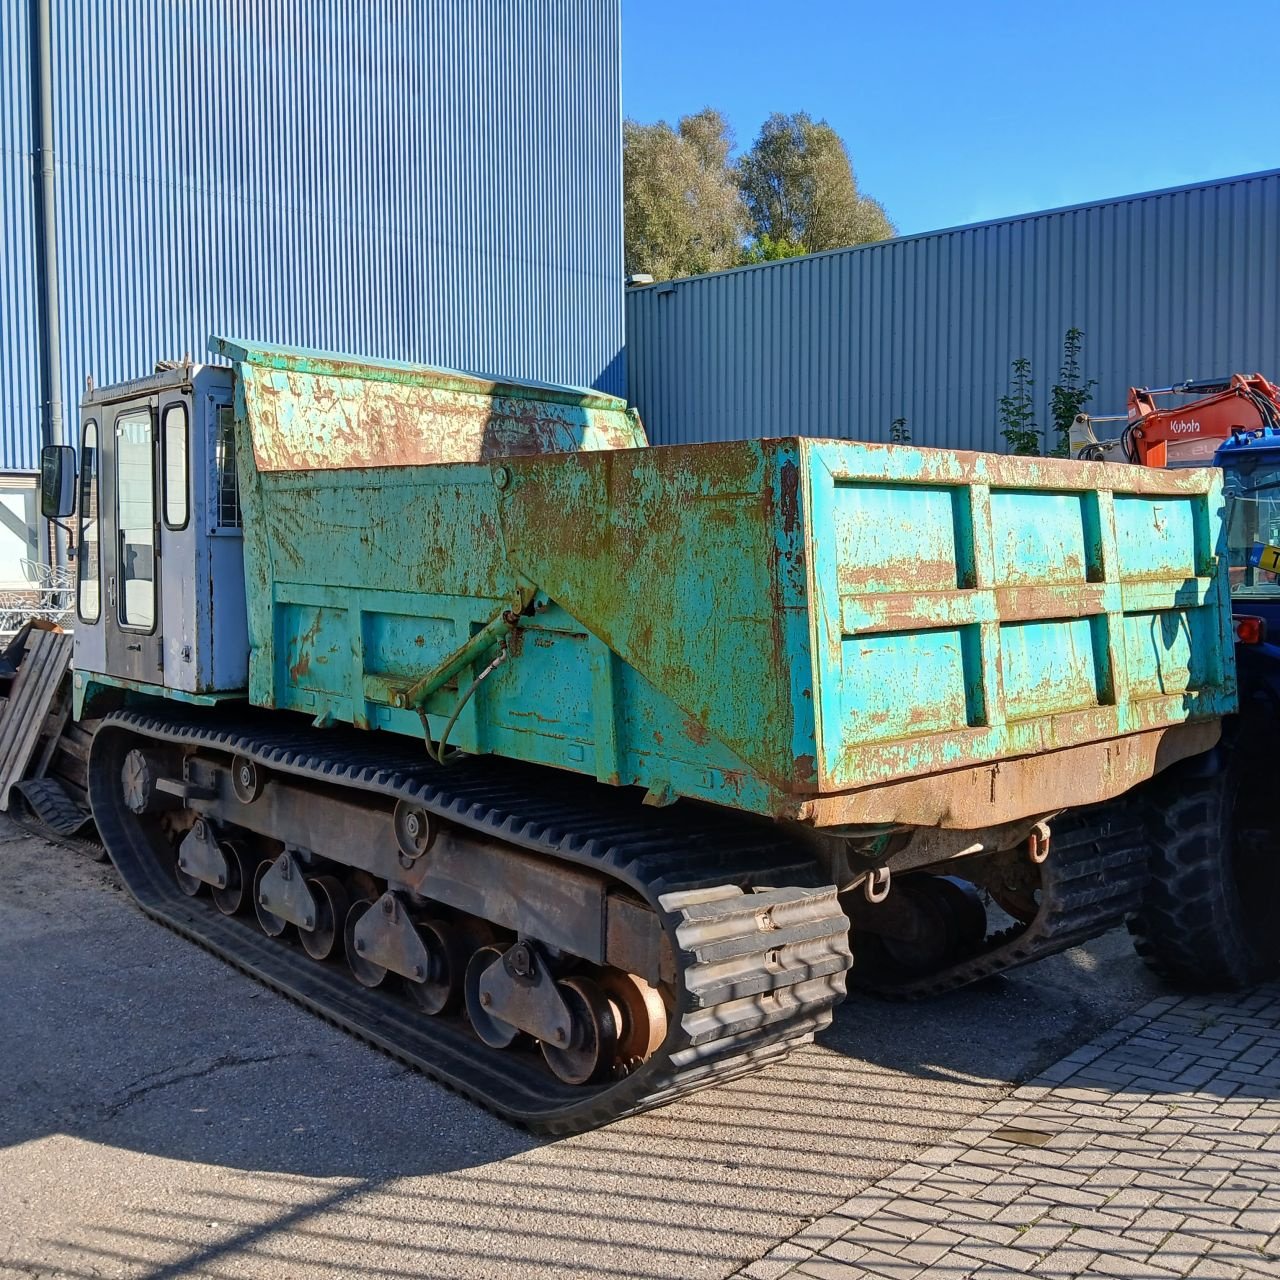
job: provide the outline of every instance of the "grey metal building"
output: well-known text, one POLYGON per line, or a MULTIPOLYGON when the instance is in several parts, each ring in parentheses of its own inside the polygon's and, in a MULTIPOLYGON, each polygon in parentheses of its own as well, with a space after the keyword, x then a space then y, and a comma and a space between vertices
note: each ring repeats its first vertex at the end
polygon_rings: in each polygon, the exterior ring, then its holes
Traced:
POLYGON ((1049 421, 1048 394, 1061 366, 1063 334, 1072 325, 1084 331, 1083 373, 1098 380, 1092 412, 1123 413, 1129 385, 1158 385, 1238 371, 1280 375, 1280 170, 974 225, 630 290, 627 297, 628 390, 656 444, 789 434, 887 440, 892 421, 905 417, 914 443, 1000 451, 996 403, 1008 385, 1011 360, 1024 355, 1032 360, 1041 428, 1049 421))
POLYGON ((472 371, 623 390, 621 265, 619 0, 434 0, 390 7, 303 0, 0 0, 0 473, 0 581, 10 580, 18 556, 36 550, 33 480, 41 438, 68 438, 86 373, 101 384, 148 372, 157 358, 204 357, 209 333, 437 364, 472 371))

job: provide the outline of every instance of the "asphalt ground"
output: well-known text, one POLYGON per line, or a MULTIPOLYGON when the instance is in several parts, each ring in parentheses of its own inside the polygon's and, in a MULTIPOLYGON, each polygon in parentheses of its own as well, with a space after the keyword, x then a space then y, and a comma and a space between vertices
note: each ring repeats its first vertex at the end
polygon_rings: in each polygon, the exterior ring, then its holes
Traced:
POLYGON ((570 1139, 535 1139, 329 1026, 141 915, 111 870, 0 820, 0 1276, 135 1277, 727 1277, 811 1220, 956 1131, 1015 1086, 1162 992, 1119 933, 960 993, 908 1006, 853 996, 819 1040, 778 1066, 663 1109, 570 1139))

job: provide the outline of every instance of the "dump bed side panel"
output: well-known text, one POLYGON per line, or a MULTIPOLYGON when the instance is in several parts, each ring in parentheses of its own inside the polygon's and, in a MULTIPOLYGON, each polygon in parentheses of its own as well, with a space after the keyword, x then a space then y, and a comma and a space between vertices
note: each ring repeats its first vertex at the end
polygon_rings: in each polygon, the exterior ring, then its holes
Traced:
POLYGON ((425 731, 409 694, 421 685, 429 735, 467 751, 492 753, 648 787, 656 800, 682 795, 826 825, 900 821, 971 827, 1103 798, 1150 774, 1165 736, 1233 709, 1234 686, 1225 575, 1219 572, 1220 497, 1216 475, 791 439, 649 449, 608 447, 637 439, 622 403, 587 392, 483 384, 455 375, 246 348, 236 357, 238 454, 243 482, 253 702, 418 737, 425 731), (464 703, 464 691, 494 657, 504 611, 526 589, 536 592, 503 661, 464 703), (1055 766, 1077 781, 1070 794, 1039 785, 1055 766), (1077 753, 1065 766, 1047 759, 1057 750, 1077 753), (431 685, 459 650, 470 655, 431 685))
MULTIPOLYGON (((665 449, 600 447, 631 420, 615 403, 574 407, 533 395, 522 414, 591 410, 572 453, 482 452, 466 461, 423 463, 420 450, 439 437, 440 407, 374 369, 263 352, 238 362, 237 397, 249 604, 251 702, 422 738, 425 729, 407 693, 507 608, 518 589, 536 589, 535 606, 512 637, 508 656, 461 706, 462 693, 496 654, 496 642, 425 698, 429 734, 455 748, 561 767, 653 790, 656 798, 692 795, 759 812, 780 812, 793 789, 812 789, 816 776, 801 488, 797 443, 744 442, 665 449), (400 455, 355 430, 369 417, 391 430, 379 406, 388 394, 404 409, 395 429, 420 441, 400 455)), ((488 429, 511 433, 507 398, 494 397, 488 429)))
POLYGON ((813 581, 820 790, 838 792, 985 762, 1029 755, 1219 716, 1234 708, 1234 667, 1221 540, 1221 493, 1218 473, 1209 470, 1158 472, 1133 467, 816 441, 806 448, 813 581))
POLYGON ((448 370, 246 344, 215 338, 212 348, 235 361, 245 402, 254 423, 252 446, 257 471, 279 472, 483 461, 507 456, 643 446, 647 442, 638 415, 617 398, 589 390, 492 381, 448 370))
POLYGON ((799 440, 743 441, 513 460, 499 505, 504 545, 511 564, 577 618, 615 654, 682 709, 684 723, 681 737, 706 744, 720 742, 782 792, 807 792, 816 785, 812 674, 799 440))

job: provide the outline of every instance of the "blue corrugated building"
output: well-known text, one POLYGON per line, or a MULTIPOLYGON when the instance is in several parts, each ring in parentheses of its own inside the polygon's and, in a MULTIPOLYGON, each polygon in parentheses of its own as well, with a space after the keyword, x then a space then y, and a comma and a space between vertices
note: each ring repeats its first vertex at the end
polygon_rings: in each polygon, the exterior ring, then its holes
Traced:
POLYGON ((397 6, 348 5, 334 0, 0 0, 0 472, 0 582, 36 547, 33 481, 42 433, 67 435, 86 374, 100 384, 148 372, 157 358, 202 357, 210 332, 622 391, 619 0, 432 0, 397 6), (54 204, 43 205, 41 160, 52 162, 54 204), (53 391, 61 391, 63 429, 52 428, 53 391), (46 286, 47 249, 55 259, 56 300, 46 286), (48 78, 41 78, 41 22, 47 29, 48 78), (51 346, 61 356, 51 378, 43 371, 51 346))
POLYGON ((1067 328, 1084 330, 1083 376, 1098 379, 1090 412, 1123 415, 1130 385, 1162 385, 1247 371, 1280 377, 1280 172, 1276 170, 1041 212, 629 290, 627 300, 628 389, 655 444, 786 434, 888 440, 894 420, 904 418, 915 444, 1002 452, 997 410, 1015 358, 1026 356, 1033 364, 1039 425, 1047 423, 1049 390, 1059 373, 1067 328))

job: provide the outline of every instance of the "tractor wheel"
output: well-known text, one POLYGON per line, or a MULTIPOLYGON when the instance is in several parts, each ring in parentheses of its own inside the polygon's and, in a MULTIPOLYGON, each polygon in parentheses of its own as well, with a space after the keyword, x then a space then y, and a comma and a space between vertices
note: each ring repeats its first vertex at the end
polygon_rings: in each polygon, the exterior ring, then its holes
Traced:
POLYGON ((1280 904, 1280 847, 1274 826, 1253 826, 1248 811, 1256 806, 1241 803, 1238 770, 1230 765, 1206 774, 1203 762, 1192 761, 1173 768, 1149 787, 1145 800, 1150 846, 1150 872, 1138 910, 1128 923, 1136 950, 1149 967, 1175 985, 1193 989, 1236 989, 1261 981, 1280 969, 1280 939, 1273 923, 1280 904))

